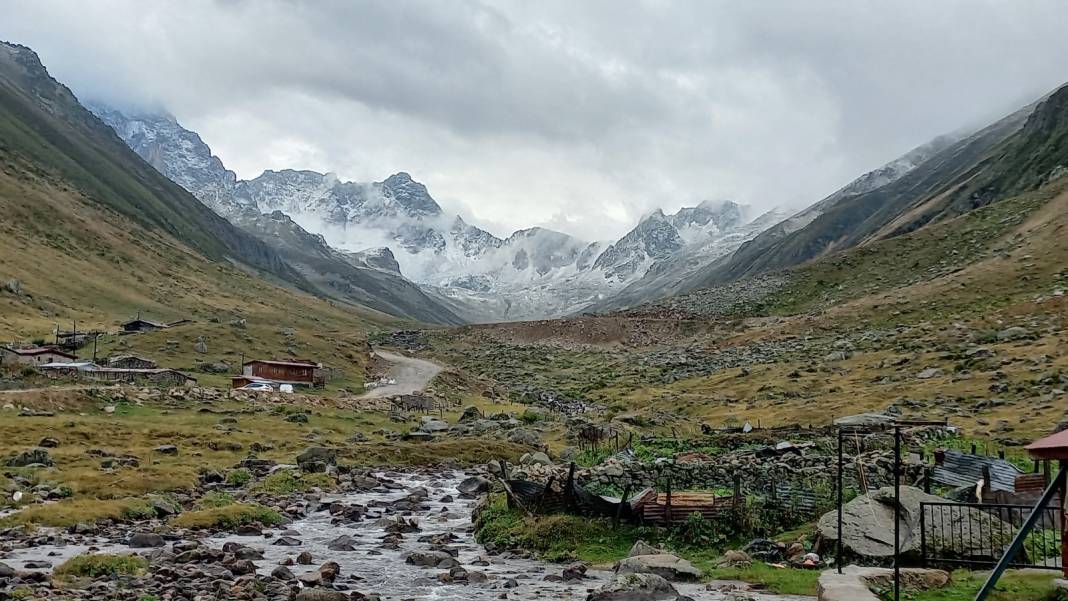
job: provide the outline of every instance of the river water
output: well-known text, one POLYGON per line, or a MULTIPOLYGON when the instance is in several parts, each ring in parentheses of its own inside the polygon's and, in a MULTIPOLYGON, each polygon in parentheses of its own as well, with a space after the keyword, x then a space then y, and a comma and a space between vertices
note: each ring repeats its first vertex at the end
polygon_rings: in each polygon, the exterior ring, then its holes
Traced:
MULTIPOLYGON (((294 574, 313 572, 325 561, 336 561, 341 568, 337 583, 365 593, 377 593, 387 600, 418 599, 449 601, 486 601, 500 599, 505 592, 508 599, 551 599, 565 601, 578 601, 612 577, 612 572, 589 570, 587 579, 574 583, 547 581, 545 576, 559 576, 566 566, 506 555, 490 556, 473 538, 471 516, 477 500, 461 498, 456 488, 464 476, 459 473, 433 475, 388 473, 383 475, 402 488, 329 496, 324 499, 371 507, 377 502, 391 502, 407 497, 414 488, 426 488, 430 497, 422 506, 430 508, 405 516, 418 522, 420 531, 404 534, 397 549, 382 548, 382 538, 388 534, 378 516, 385 516, 384 511, 372 508, 363 521, 336 526, 327 511, 314 513, 273 532, 273 538, 227 535, 203 539, 203 543, 218 548, 227 542, 235 542, 262 550, 265 559, 255 562, 260 573, 269 574, 279 563, 304 551, 311 552, 313 564, 288 566, 294 574), (436 534, 453 535, 448 547, 457 551, 457 560, 466 570, 482 572, 488 576, 487 582, 467 584, 442 584, 436 577, 447 570, 406 564, 404 558, 409 551, 430 551, 430 544, 417 539, 436 534), (328 544, 343 534, 354 539, 354 551, 329 551, 328 544), (302 541, 299 547, 271 545, 284 532, 302 541), (517 587, 505 588, 508 580, 514 580, 517 587)), ((13 550, 1 561, 22 570, 28 561, 47 561, 57 566, 67 558, 87 551, 89 545, 43 546, 13 550)), ((699 601, 797 601, 810 598, 769 595, 749 592, 739 594, 705 590, 704 585, 677 584, 678 591, 699 601)), ((101 552, 131 552, 129 548, 116 541, 98 539, 92 545, 101 552)))

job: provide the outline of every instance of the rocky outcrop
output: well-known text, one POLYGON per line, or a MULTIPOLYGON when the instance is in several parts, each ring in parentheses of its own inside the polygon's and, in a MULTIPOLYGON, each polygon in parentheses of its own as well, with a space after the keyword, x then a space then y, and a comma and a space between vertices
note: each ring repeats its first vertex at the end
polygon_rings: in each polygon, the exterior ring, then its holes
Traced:
MULTIPOLYGON (((886 487, 854 499, 843 506, 843 548, 850 555, 873 559, 884 559, 894 556, 894 488, 886 487)), ((964 557, 981 558, 995 558, 1010 541, 1015 528, 986 512, 971 507, 928 507, 926 518, 930 523, 938 523, 945 527, 927 531, 928 544, 941 545, 942 532, 953 533, 952 548, 964 557)), ((921 502, 945 503, 946 499, 925 493, 917 488, 903 486, 900 490, 900 540, 902 553, 917 554, 921 543, 921 502)), ((817 535, 832 549, 838 539, 837 511, 830 511, 818 521, 817 535)))
POLYGON ((688 561, 668 553, 659 552, 654 554, 631 556, 619 561, 615 566, 615 572, 620 575, 631 574, 655 574, 670 581, 683 582, 690 582, 700 580, 701 572, 688 561))
POLYGON ((679 593, 667 580, 654 574, 627 574, 618 576, 587 596, 586 601, 658 601, 679 599, 679 593))

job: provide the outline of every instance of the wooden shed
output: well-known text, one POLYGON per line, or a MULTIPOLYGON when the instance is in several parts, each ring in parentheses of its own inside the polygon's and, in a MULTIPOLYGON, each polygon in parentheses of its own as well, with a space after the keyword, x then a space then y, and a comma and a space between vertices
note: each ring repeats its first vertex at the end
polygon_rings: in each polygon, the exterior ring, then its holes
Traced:
POLYGON ((685 523, 696 512, 706 519, 713 519, 734 509, 742 500, 740 496, 724 495, 719 496, 710 492, 674 492, 658 493, 650 489, 643 492, 630 501, 635 512, 643 523, 664 527, 685 523))

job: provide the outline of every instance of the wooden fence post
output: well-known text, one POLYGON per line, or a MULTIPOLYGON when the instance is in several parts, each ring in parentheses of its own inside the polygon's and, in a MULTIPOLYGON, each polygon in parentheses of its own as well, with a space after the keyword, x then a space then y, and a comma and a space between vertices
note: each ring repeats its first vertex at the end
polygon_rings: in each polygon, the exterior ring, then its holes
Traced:
POLYGON ((565 507, 566 511, 571 512, 574 508, 573 487, 574 489, 574 475, 576 467, 576 462, 570 462, 565 491, 565 507))
POLYGON ((665 523, 669 528, 672 520, 671 509, 672 496, 671 487, 671 481, 672 480, 668 479, 666 487, 666 495, 665 518, 665 523))

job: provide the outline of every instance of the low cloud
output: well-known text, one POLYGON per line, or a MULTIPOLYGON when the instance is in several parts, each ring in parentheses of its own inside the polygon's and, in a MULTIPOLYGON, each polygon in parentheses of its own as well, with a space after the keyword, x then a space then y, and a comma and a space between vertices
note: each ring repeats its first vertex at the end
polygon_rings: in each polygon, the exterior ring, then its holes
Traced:
POLYGON ((805 206, 862 173, 935 136, 1009 111, 1068 79, 1068 47, 1060 30, 1068 18, 1068 6, 1061 2, 804 2, 719 3, 698 1, 481 2, 476 0, 387 2, 198 1, 171 3, 106 0, 71 9, 69 1, 16 0, 6 3, 0 37, 34 47, 53 74, 81 96, 114 103, 163 106, 200 135, 240 178, 253 178, 265 169, 308 168, 362 181, 380 180, 402 169, 425 183, 443 206, 500 235, 531 225, 552 226, 589 240, 616 237, 655 206, 669 211, 710 198, 730 198, 759 208, 805 206))

